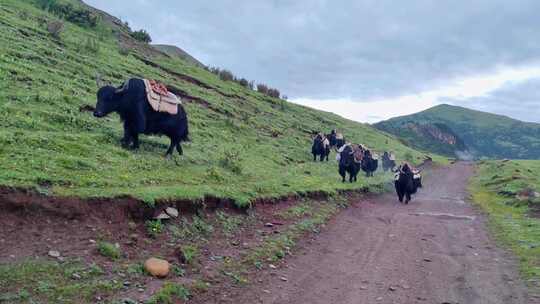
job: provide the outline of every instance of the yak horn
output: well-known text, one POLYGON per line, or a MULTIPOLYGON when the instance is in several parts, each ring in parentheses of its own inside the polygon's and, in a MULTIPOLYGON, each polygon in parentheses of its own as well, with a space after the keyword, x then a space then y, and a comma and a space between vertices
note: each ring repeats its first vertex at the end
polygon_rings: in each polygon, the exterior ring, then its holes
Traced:
POLYGON ((117 94, 123 93, 127 88, 128 90, 129 84, 129 80, 127 81, 123 84, 122 85, 122 86, 116 89, 115 92, 117 94))

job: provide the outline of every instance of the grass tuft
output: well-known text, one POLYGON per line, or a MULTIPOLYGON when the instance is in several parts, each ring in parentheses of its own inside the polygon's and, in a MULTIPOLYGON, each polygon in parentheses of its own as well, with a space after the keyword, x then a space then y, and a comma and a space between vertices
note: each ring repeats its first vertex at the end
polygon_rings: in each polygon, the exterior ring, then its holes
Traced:
POLYGON ((119 247, 118 247, 114 244, 108 242, 100 241, 97 245, 97 249, 100 254, 105 257, 107 257, 113 260, 118 260, 121 256, 121 251, 119 247))

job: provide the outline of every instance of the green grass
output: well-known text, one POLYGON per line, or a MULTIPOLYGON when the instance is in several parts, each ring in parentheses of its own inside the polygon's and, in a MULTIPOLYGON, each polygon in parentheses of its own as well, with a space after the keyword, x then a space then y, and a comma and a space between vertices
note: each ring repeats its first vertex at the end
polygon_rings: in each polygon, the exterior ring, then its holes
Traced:
POLYGON ((220 227, 219 228, 227 237, 231 237, 237 230, 239 226, 243 223, 243 219, 242 216, 238 215, 232 215, 218 210, 216 213, 217 224, 218 223, 220 227))
POLYGON ((415 147, 436 153, 453 156, 456 150, 470 150, 476 158, 491 158, 534 159, 540 158, 540 124, 523 122, 504 116, 487 113, 450 105, 440 105, 425 111, 411 115, 393 118, 389 120, 375 124, 377 128, 398 136, 415 147), (415 127, 427 127, 433 130, 437 129, 449 135, 457 135, 458 141, 454 144, 448 144, 435 137, 425 135, 424 132, 416 130, 415 127))
POLYGON ((188 265, 194 264, 197 260, 199 256, 199 249, 194 245, 184 245, 186 246, 182 246, 182 250, 185 260, 186 264, 190 264, 188 265))
POLYGON ((170 282, 166 282, 163 286, 147 303, 150 304, 172 304, 177 303, 178 300, 187 301, 191 295, 190 290, 184 286, 180 284, 170 282))
POLYGON ((70 262, 62 263, 37 260, 32 260, 14 264, 4 265, 0 265, 0 303, 56 303, 60 304, 65 303, 94 303, 96 295, 104 297, 112 295, 121 288, 121 283, 114 283, 104 276, 102 271, 98 268, 94 267, 86 267, 79 263, 75 262, 70 262))
POLYGON ((97 245, 98 252, 103 256, 107 257, 113 260, 118 260, 121 256, 121 251, 119 247, 118 247, 114 244, 108 242, 100 241, 97 245))
POLYGON ((362 177, 357 184, 341 184, 335 162, 314 164, 311 160, 309 131, 338 129, 354 142, 363 143, 378 150, 394 150, 400 160, 408 153, 417 162, 422 160, 424 154, 403 145, 395 138, 366 125, 350 121, 332 114, 315 110, 267 97, 231 82, 224 82, 212 73, 176 58, 154 57, 149 59, 163 67, 158 68, 145 64, 134 49, 129 57, 122 55, 115 37, 103 23, 96 29, 83 28, 67 22, 60 42, 52 38, 45 29, 43 22, 57 18, 35 7, 32 0, 5 0, 0 5, 0 185, 34 188, 45 194, 58 196, 103 197, 131 196, 149 203, 159 200, 180 199, 202 200, 208 196, 231 199, 241 206, 246 206, 255 198, 264 197, 271 198, 314 191, 334 193, 338 190, 373 186, 388 180, 390 176, 380 176, 368 180, 362 177), (106 80, 118 85, 130 77, 142 77, 161 80, 207 102, 208 106, 192 103, 184 104, 189 116, 192 143, 185 145, 185 156, 168 161, 163 158, 168 142, 166 138, 142 135, 141 150, 134 152, 120 148, 121 124, 115 115, 99 120, 80 108, 95 105, 97 88, 94 81, 97 72, 106 80), (169 71, 189 75, 214 89, 206 89, 181 79, 169 71), (95 52, 84 47, 90 37, 96 40, 95 52))
MULTIPOLYGON (((488 214, 490 227, 497 239, 510 248, 519 259, 521 271, 526 279, 538 282, 540 278, 540 218, 531 216, 531 209, 540 210, 540 200, 521 201, 517 199, 515 195, 524 189, 532 189, 540 193, 540 161, 486 161, 479 164, 478 172, 471 185, 471 191, 474 201, 488 214)), ((540 284, 535 286, 540 290, 540 284)))
POLYGON ((155 220, 147 220, 145 224, 148 235, 153 236, 151 237, 156 237, 163 232, 164 228, 164 225, 159 218, 155 220))
MULTIPOLYGON (((309 206, 309 212, 300 213, 307 216, 288 227, 286 231, 281 233, 277 236, 268 238, 260 245, 243 258, 242 263, 257 266, 268 261, 275 262, 283 259, 300 238, 304 234, 310 232, 318 232, 319 227, 324 224, 343 206, 343 202, 339 199, 329 199, 329 201, 324 203, 311 201, 306 202, 302 205, 309 206)), ((289 209, 290 213, 286 211, 285 215, 301 216, 297 209, 289 209)), ((304 212, 308 208, 303 208, 304 212)))

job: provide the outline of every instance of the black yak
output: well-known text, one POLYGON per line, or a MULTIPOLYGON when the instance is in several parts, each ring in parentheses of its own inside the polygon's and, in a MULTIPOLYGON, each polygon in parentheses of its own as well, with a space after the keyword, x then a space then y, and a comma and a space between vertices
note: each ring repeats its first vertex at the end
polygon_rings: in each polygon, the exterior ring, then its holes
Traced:
POLYGON ((373 156, 370 150, 366 149, 364 152, 364 155, 362 159, 361 168, 366 174, 366 177, 370 177, 374 176, 374 172, 378 169, 378 159, 373 156))
POLYGON ((339 159, 339 163, 338 172, 342 178, 342 182, 345 182, 346 173, 349 173, 349 182, 353 182, 357 181, 357 175, 360 170, 360 166, 363 156, 363 152, 361 147, 357 145, 353 145, 347 144, 338 150, 339 159))
POLYGON ((168 113, 155 111, 148 102, 144 80, 135 78, 127 81, 123 86, 116 88, 109 85, 100 88, 97 93, 97 104, 94 112, 94 116, 100 118, 114 112, 118 113, 123 122, 124 132, 122 143, 125 148, 139 149, 139 134, 160 134, 168 136, 171 142, 165 156, 170 156, 175 148, 181 156, 183 152, 181 145, 181 141, 188 141, 188 124, 187 115, 182 105, 178 104, 178 113, 173 115, 168 113))
POLYGON ((396 165, 395 158, 392 153, 385 151, 382 156, 382 163, 383 171, 387 172, 388 171, 393 169, 396 165))
POLYGON ((326 136, 328 139, 330 144, 330 148, 334 148, 337 150, 341 148, 341 147, 345 145, 345 140, 342 134, 340 133, 336 133, 336 131, 332 129, 331 133, 326 135, 326 136))
POLYGON ((413 169, 409 164, 405 163, 399 167, 396 171, 395 182, 394 182, 397 195, 400 202, 403 202, 403 199, 405 199, 405 205, 411 200, 411 196, 417 192, 418 188, 422 188, 422 178, 420 172, 413 169))
POLYGON ((313 156, 313 160, 316 161, 317 156, 320 156, 320 160, 321 162, 325 160, 325 158, 327 162, 329 159, 330 149, 330 145, 329 141, 323 134, 319 133, 320 134, 317 134, 313 140, 312 151, 313 156))

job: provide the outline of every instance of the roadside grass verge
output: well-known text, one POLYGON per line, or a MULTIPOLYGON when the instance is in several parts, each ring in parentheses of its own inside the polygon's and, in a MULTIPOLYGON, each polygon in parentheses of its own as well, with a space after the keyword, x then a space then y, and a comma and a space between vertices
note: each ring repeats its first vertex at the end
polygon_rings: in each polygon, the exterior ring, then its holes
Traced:
POLYGON ((6 265, 0 265, 0 303, 67 303, 91 303, 95 301, 98 296, 104 297, 112 295, 121 288, 121 283, 115 283, 108 279, 100 268, 96 266, 85 266, 81 263, 77 262, 67 262, 61 263, 53 261, 41 260, 34 260, 6 265))
POLYGON ((246 251, 236 259, 228 259, 224 261, 221 271, 225 276, 230 278, 234 284, 242 286, 250 283, 249 278, 250 273, 268 268, 270 264, 275 264, 286 258, 294 249, 298 241, 307 234, 320 232, 320 228, 326 224, 339 210, 348 206, 348 199, 339 196, 328 198, 328 201, 320 201, 306 200, 275 215, 284 219, 294 219, 294 221, 278 234, 274 235, 265 236, 260 243, 246 251))
POLYGON ((518 198, 517 195, 524 190, 531 192, 540 192, 540 161, 530 161, 485 161, 479 163, 477 173, 471 183, 470 189, 474 202, 486 212, 488 216, 490 229, 495 237, 503 244, 512 250, 519 260, 521 272, 530 285, 540 291, 540 211, 540 199, 535 196, 518 198))

